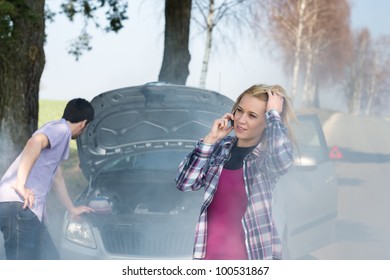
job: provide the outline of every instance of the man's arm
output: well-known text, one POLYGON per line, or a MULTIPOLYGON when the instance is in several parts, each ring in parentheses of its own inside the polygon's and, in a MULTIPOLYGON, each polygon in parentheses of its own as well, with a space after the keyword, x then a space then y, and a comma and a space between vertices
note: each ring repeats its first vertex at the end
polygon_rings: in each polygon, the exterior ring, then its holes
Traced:
POLYGON ((54 177, 53 187, 54 191, 55 191, 58 198, 62 204, 68 211, 72 216, 76 216, 87 212, 93 212, 93 209, 90 208, 84 205, 83 205, 76 207, 73 204, 70 198, 64 178, 62 174, 62 170, 59 166, 54 177))
POLYGON ((39 156, 42 150, 49 146, 49 141, 46 135, 41 133, 37 133, 28 140, 22 152, 20 163, 17 174, 17 179, 15 184, 13 187, 24 199, 24 204, 23 208, 32 207, 35 200, 34 193, 25 185, 30 172, 32 168, 39 156))

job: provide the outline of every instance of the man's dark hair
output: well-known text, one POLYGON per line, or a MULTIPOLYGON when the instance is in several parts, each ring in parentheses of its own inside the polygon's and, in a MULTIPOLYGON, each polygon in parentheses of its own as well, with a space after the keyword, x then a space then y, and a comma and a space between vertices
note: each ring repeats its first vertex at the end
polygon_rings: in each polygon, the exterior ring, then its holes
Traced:
POLYGON ((66 106, 64 110, 64 112, 62 118, 72 123, 76 123, 87 119, 87 123, 91 122, 94 118, 94 110, 91 104, 86 100, 81 98, 77 98, 69 101, 66 106))

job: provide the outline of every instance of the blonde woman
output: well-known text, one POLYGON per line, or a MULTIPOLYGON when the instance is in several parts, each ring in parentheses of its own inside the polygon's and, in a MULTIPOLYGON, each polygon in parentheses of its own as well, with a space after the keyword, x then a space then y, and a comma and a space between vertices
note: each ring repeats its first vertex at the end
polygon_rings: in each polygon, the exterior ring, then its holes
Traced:
POLYGON ((241 94, 234 105, 231 112, 214 121, 210 131, 203 139, 199 141, 194 150, 183 160, 178 169, 176 180, 177 188, 182 191, 195 191, 203 188, 205 193, 196 230, 193 259, 282 259, 281 241, 274 223, 272 213, 272 199, 274 187, 280 176, 286 173, 293 164, 293 138, 289 123, 296 118, 284 89, 277 85, 270 86, 261 84, 252 86, 241 94), (234 130, 235 136, 228 135, 234 130))

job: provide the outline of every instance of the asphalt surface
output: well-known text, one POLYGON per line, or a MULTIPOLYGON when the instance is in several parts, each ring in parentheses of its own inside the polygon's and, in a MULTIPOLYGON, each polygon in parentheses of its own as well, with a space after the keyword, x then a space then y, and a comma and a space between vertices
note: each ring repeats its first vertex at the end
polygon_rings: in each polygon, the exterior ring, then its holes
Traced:
POLYGON ((311 257, 315 259, 336 260, 390 260, 390 225, 388 216, 390 212, 390 147, 389 143, 390 137, 390 119, 382 118, 352 116, 341 114, 335 114, 325 122, 323 126, 329 147, 337 146, 342 156, 341 158, 335 160, 338 179, 338 214, 336 228, 336 239, 334 243, 312 253, 311 257))

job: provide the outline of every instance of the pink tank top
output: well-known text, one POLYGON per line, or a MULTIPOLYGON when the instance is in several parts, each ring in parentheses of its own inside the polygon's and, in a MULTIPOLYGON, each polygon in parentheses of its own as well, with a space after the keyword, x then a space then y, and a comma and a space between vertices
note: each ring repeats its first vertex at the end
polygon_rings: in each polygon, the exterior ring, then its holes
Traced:
POLYGON ((230 259, 237 260, 248 259, 245 244, 245 236, 241 220, 244 215, 247 205, 247 198, 243 176, 243 168, 234 170, 223 169, 219 181, 217 189, 212 201, 207 210, 207 240, 206 255, 205 259, 214 260, 230 259))

